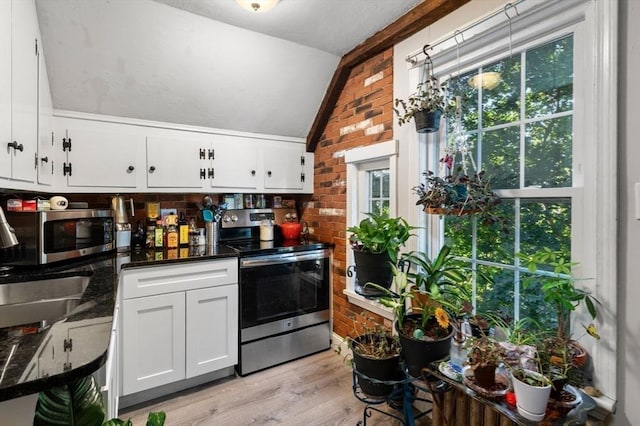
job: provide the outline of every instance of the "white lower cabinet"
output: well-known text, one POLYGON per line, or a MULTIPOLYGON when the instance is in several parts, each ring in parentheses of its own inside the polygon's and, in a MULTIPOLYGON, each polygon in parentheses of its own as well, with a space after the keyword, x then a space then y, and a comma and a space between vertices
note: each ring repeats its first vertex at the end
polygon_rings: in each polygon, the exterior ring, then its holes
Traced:
POLYGON ((121 274, 121 287, 123 294, 121 334, 121 373, 122 395, 128 395, 220 370, 237 364, 238 310, 237 258, 139 268, 124 269, 121 274))

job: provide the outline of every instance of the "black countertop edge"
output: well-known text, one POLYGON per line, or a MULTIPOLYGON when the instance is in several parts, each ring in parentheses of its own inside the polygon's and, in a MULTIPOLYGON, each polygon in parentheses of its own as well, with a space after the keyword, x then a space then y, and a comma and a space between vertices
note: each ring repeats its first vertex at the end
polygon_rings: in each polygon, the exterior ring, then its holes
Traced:
POLYGON ((153 266, 185 262, 202 261, 224 258, 234 257, 238 257, 239 251, 225 245, 219 245, 214 247, 201 246, 193 248, 186 248, 155 250, 154 249, 136 250, 118 254, 118 262, 123 269, 147 266, 153 266))

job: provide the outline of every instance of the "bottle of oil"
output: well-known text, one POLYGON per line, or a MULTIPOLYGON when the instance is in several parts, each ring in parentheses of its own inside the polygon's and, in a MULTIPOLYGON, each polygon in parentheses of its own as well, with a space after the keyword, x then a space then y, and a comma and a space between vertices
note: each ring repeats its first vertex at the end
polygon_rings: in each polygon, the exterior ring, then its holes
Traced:
POLYGON ((167 216, 165 220, 166 236, 166 242, 165 247, 168 249, 174 249, 178 248, 179 244, 179 236, 177 224, 178 220, 176 214, 172 214, 167 216))
POLYGON ((180 218, 178 223, 179 237, 179 247, 187 247, 189 244, 189 226, 184 214, 184 212, 180 212, 180 218))

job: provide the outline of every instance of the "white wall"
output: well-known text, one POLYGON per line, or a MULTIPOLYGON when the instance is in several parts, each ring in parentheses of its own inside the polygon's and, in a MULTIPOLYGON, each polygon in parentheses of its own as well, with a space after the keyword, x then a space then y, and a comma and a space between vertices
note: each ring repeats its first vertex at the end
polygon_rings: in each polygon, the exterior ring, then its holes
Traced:
POLYGON ((619 280, 618 285, 619 292, 618 357, 618 410, 615 417, 615 425, 640 425, 640 407, 638 403, 640 392, 640 310, 638 304, 640 300, 640 283, 638 277, 640 270, 640 220, 636 220, 634 185, 640 182, 640 144, 638 140, 640 133, 640 120, 636 117, 640 110, 640 83, 638 79, 640 72, 640 2, 636 0, 620 0, 619 29, 620 50, 619 101, 619 216, 618 250, 620 255, 618 265, 619 280))

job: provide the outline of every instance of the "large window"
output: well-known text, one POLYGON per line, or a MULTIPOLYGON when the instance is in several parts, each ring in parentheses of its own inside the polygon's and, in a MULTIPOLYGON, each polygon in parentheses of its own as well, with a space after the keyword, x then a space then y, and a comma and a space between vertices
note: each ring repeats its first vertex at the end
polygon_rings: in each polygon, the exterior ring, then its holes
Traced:
MULTIPOLYGON (((453 253, 469 261, 474 269, 480 273, 472 289, 477 311, 500 311, 509 318, 529 317, 554 328, 555 314, 551 306, 544 304, 538 287, 534 285, 523 288, 521 282, 526 269, 521 269, 515 253, 520 252, 530 254, 543 247, 564 252, 569 259, 571 254, 571 240, 573 121, 573 34, 562 37, 473 69, 449 80, 451 93, 462 100, 460 124, 465 131, 467 142, 478 169, 484 170, 493 188, 504 198, 500 209, 507 222, 506 233, 500 225, 486 226, 470 216, 448 216, 444 219, 444 242, 453 248, 453 253), (478 76, 488 73, 499 75, 500 81, 497 85, 480 85, 478 76)), ((455 120, 449 120, 447 132, 442 132, 441 148, 451 142, 455 120)))
MULTIPOLYGON (((597 324, 602 340, 580 339, 590 353, 594 371, 593 382, 607 396, 598 403, 610 410, 615 402, 617 373, 616 366, 617 295, 616 288, 616 219, 617 25, 617 2, 590 0, 540 0, 518 2, 519 18, 511 20, 499 13, 463 30, 462 35, 439 33, 435 26, 423 34, 432 47, 430 54, 436 75, 450 80, 452 93, 463 98, 462 121, 475 163, 492 176, 492 183, 503 200, 501 208, 507 220, 508 233, 479 224, 469 217, 429 216, 416 212, 414 222, 425 225, 427 231, 421 235, 420 246, 433 256, 445 242, 478 272, 472 286, 477 310, 499 310, 512 317, 534 316, 552 326, 554 319, 541 300, 539 288, 535 283, 525 289, 522 283, 528 272, 518 264, 516 253, 531 253, 542 247, 563 252, 567 258, 579 264, 572 272, 581 279, 579 286, 589 291, 600 301, 597 324), (473 77, 486 72, 498 72, 502 78, 495 87, 474 85, 473 77)), ((419 169, 408 179, 418 181, 420 172, 437 171, 452 127, 450 123, 433 136, 415 136, 409 129, 394 127, 394 135, 420 147, 419 169)), ((395 51, 420 52, 417 61, 410 55, 407 76, 401 80, 401 67, 396 63, 394 89, 400 96, 410 93, 419 80, 423 43, 408 43, 395 51)), ((575 333, 591 318, 580 306, 572 315, 575 333)), ((481 0, 473 0, 470 7, 479 9, 478 17, 488 13, 481 0)), ((401 162, 399 170, 413 171, 401 162)), ((451 28, 459 26, 452 18, 451 28)))

